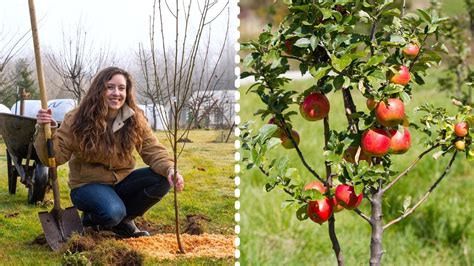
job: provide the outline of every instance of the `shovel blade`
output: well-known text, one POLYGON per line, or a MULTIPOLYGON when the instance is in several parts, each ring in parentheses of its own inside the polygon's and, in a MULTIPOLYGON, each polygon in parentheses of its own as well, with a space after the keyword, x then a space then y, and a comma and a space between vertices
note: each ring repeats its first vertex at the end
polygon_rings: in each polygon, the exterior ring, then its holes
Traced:
POLYGON ((84 229, 76 207, 70 207, 63 210, 56 210, 54 209, 50 212, 41 212, 38 214, 45 236, 47 242, 50 247, 55 251, 61 248, 61 247, 71 236, 75 232, 81 234, 83 234, 84 229))

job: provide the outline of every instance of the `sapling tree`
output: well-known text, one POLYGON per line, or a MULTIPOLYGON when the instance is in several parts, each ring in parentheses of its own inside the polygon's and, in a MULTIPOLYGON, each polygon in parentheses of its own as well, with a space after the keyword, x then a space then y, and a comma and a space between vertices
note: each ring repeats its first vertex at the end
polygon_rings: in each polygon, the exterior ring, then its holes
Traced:
MULTIPOLYGON (((427 69, 438 65, 441 59, 440 54, 448 50, 438 39, 439 31, 447 20, 428 10, 418 10, 414 13, 407 13, 404 1, 400 7, 390 0, 358 1, 320 1, 294 0, 288 1, 289 13, 277 29, 273 30, 271 25, 265 28, 258 38, 241 46, 250 53, 243 59, 244 71, 240 77, 254 76, 255 82, 247 91, 258 95, 265 108, 255 111, 267 123, 256 131, 246 123, 242 128, 241 137, 244 163, 247 169, 256 168, 269 178, 266 187, 267 192, 279 187, 291 197, 285 203, 297 206, 296 217, 301 220, 309 218, 319 224, 328 222, 329 237, 339 265, 344 265, 344 257, 337 237, 334 213, 343 209, 352 210, 371 227, 370 265, 381 265, 383 252, 382 239, 385 230, 413 213, 426 199, 448 172, 457 155, 462 152, 471 160, 474 150, 471 139, 472 129, 462 136, 454 133, 456 126, 459 122, 474 123, 470 107, 460 104, 460 112, 454 116, 449 116, 445 110, 428 105, 418 108, 424 114, 420 122, 412 121, 406 116, 405 105, 412 97, 413 84, 423 84, 427 69), (384 223, 382 203, 386 192, 411 171, 422 158, 431 153, 437 158, 446 155, 452 158, 441 175, 420 199, 413 204, 407 202, 401 215, 384 223), (299 146, 300 135, 292 123, 297 120, 304 120, 308 123, 323 123, 324 129, 320 137, 324 139, 324 162, 311 162, 306 158, 305 149, 299 146), (394 156, 402 156, 411 146, 410 130, 419 130, 427 134, 426 149, 403 171, 397 172, 392 160, 394 156), (267 152, 281 147, 295 151, 304 168, 317 180, 304 186, 298 185, 294 178, 296 169, 282 152, 277 155, 267 152), (340 103, 344 106, 348 126, 343 130, 335 130, 330 123, 331 112, 330 103, 327 98, 329 94, 341 95, 340 103), (281 75, 287 72, 291 61, 296 62, 302 74, 311 73, 312 85, 308 88, 289 88, 285 86, 291 80, 281 75), (367 107, 357 107, 353 98, 354 92, 367 98, 367 107), (370 204, 370 213, 364 213, 357 207, 361 204, 370 204), (316 169, 317 163, 324 163, 325 173, 321 174, 316 169)), ((320 147, 310 147, 314 151, 320 147)))
MULTIPOLYGON (((146 77, 149 87, 149 91, 155 93, 157 101, 168 108, 170 116, 166 118, 163 113, 158 113, 164 123, 166 136, 171 146, 174 162, 174 171, 175 177, 179 167, 178 160, 186 142, 179 142, 182 137, 187 137, 196 114, 191 114, 184 127, 180 128, 181 117, 188 114, 186 108, 193 93, 199 92, 205 95, 211 89, 217 77, 221 76, 222 71, 228 71, 232 69, 228 66, 221 68, 220 62, 226 49, 229 35, 230 20, 228 1, 220 2, 207 0, 182 2, 178 1, 155 0, 153 6, 153 12, 150 18, 150 45, 148 54, 150 58, 149 66, 146 77), (220 37, 212 31, 216 27, 214 22, 222 16, 226 22, 224 27, 219 28, 225 30, 220 37), (172 36, 165 33, 168 29, 172 30, 172 36), (210 75, 203 75, 204 70, 209 71, 210 75)), ((180 239, 179 218, 179 210, 176 190, 174 191, 175 226, 179 252, 184 253, 185 251, 180 239)))

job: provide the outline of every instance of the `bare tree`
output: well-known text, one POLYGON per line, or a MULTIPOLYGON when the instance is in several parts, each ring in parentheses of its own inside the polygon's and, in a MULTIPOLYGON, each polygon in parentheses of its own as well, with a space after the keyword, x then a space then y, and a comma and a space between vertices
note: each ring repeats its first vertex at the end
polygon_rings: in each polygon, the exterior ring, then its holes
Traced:
POLYGON ((114 61, 114 56, 110 54, 108 48, 99 48, 87 38, 88 36, 80 21, 74 32, 68 35, 63 29, 62 36, 62 45, 57 52, 52 51, 45 55, 53 70, 60 78, 60 84, 52 80, 50 81, 54 86, 71 94, 73 98, 80 102, 84 93, 86 85, 89 84, 95 74, 108 63, 114 61))
POLYGON ((29 39, 29 30, 22 35, 18 36, 17 34, 6 29, 3 24, 0 28, 0 95, 3 100, 11 96, 11 92, 8 91, 11 87, 13 81, 12 77, 15 75, 9 75, 7 72, 9 64, 22 50, 27 43, 29 39))
MULTIPOLYGON (((164 117, 165 114, 159 113, 164 124, 167 138, 171 145, 174 159, 175 176, 178 169, 178 159, 186 143, 178 141, 187 136, 196 116, 197 109, 193 110, 189 109, 189 101, 193 93, 201 92, 197 95, 209 95, 205 92, 211 91, 219 78, 223 67, 233 70, 233 66, 221 66, 220 62, 227 46, 229 27, 229 1, 219 3, 214 0, 185 1, 181 2, 177 1, 171 2, 164 0, 155 0, 153 6, 153 12, 150 19, 150 46, 151 72, 144 73, 142 66, 142 73, 149 82, 152 97, 157 96, 158 103, 168 108, 170 117, 164 117), (222 40, 214 40, 216 31, 211 31, 212 22, 224 14, 227 9, 227 18, 226 31, 222 40), (174 25, 173 38, 173 44, 168 47, 169 40, 165 31, 164 22, 165 18, 167 23, 167 30, 173 29, 169 26, 174 25), (211 43, 219 43, 216 53, 211 43), (187 117, 183 126, 179 128, 183 117, 187 117), (156 37, 156 27, 161 31, 156 37), (172 22, 164 16, 172 16, 172 22)), ((178 246, 181 253, 185 252, 180 239, 178 203, 176 190, 174 190, 175 223, 178 246)), ((141 57, 142 63, 146 57, 141 57)))

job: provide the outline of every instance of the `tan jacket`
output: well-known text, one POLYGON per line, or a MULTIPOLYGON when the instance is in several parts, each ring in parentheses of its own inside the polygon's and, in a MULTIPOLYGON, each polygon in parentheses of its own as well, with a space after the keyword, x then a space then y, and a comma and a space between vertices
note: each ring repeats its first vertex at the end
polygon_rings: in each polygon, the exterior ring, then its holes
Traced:
MULTIPOLYGON (((135 160, 120 160, 116 154, 111 157, 104 154, 99 154, 91 161, 86 162, 83 158, 83 155, 79 148, 79 144, 73 141, 71 127, 77 108, 66 114, 64 120, 58 129, 52 128, 52 137, 57 165, 63 164, 69 161, 69 187, 72 189, 90 183, 116 184, 121 181, 134 170, 135 164, 135 160)), ((152 168, 157 173, 166 176, 169 168, 173 167, 173 161, 164 146, 160 144, 149 127, 143 139, 142 148, 137 150, 144 162, 152 168)), ((45 141, 44 128, 37 124, 34 146, 41 161, 47 165, 48 159, 45 141)), ((113 124, 112 129, 114 133, 123 127, 124 121, 134 115, 134 111, 124 104, 113 124)), ((117 134, 113 135, 117 138, 117 134)), ((121 140, 116 139, 116 142, 121 140)))

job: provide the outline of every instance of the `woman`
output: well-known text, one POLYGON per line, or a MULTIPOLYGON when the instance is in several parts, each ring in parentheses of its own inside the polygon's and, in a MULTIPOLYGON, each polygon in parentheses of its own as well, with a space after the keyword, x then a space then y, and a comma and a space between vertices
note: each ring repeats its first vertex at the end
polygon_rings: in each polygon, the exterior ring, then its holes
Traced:
MULTIPOLYGON (((149 127, 143 113, 136 104, 132 79, 126 71, 116 67, 109 67, 99 72, 93 80, 88 91, 79 106, 65 115, 64 120, 57 131, 50 110, 40 109, 37 115, 37 127, 35 141, 35 148, 42 162, 47 163, 48 159, 43 128, 44 124, 52 122, 53 139, 56 161, 58 165, 69 162, 69 183, 71 200, 77 208, 83 212, 82 221, 84 226, 111 226, 114 232, 125 237, 148 236, 148 232, 139 230, 133 221, 137 216, 141 216, 164 196, 174 184, 174 175, 173 162, 164 146, 159 143, 149 127), (135 149, 149 167, 134 170, 135 161, 132 153, 135 149)), ((180 191, 184 188, 183 176, 177 174, 175 190, 180 191)))

